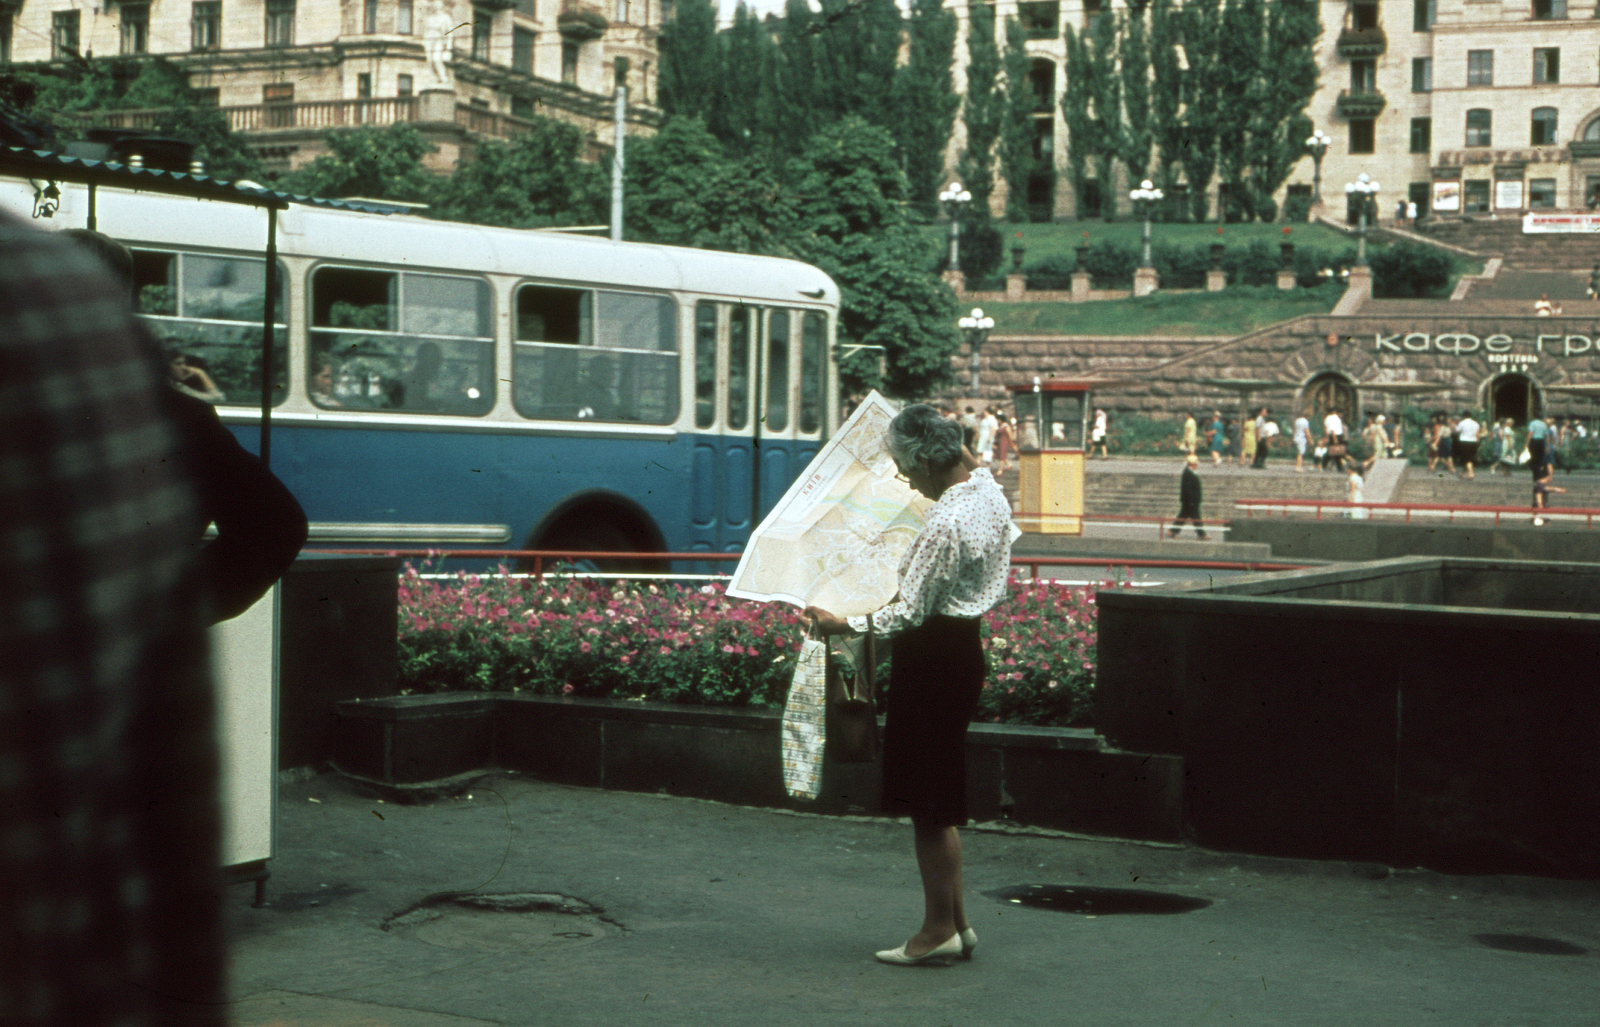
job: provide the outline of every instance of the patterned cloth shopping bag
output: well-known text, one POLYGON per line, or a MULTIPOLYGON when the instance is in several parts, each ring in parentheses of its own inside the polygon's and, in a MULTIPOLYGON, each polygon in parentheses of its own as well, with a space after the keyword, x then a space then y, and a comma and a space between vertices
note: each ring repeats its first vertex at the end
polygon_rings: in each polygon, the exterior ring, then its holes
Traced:
POLYGON ((787 700, 782 725, 782 754, 784 783, 789 794, 796 798, 814 800, 820 793, 826 702, 826 666, 827 646, 825 642, 807 637, 802 643, 787 700))

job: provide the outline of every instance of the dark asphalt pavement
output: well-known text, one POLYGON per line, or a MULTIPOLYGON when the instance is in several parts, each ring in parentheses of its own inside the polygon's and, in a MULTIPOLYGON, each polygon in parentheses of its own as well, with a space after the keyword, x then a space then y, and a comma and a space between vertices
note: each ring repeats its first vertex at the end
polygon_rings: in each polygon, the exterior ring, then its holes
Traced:
POLYGON ((229 891, 234 1022, 244 1027, 466 1027, 482 1024, 639 1025, 859 1024, 873 1027, 1068 1024, 1450 1025, 1600 1025, 1600 883, 1503 877, 1464 878, 1356 864, 1291 861, 995 828, 964 831, 968 915, 981 937, 975 960, 946 967, 896 968, 873 961, 873 950, 899 945, 917 927, 922 904, 907 822, 798 816, 682 798, 573 788, 502 775, 484 778, 459 797, 404 807, 363 795, 335 774, 283 784, 268 909, 251 909, 249 886, 229 891), (1169 914, 1069 913, 1023 906, 983 893, 1028 884, 1132 889, 1210 902, 1199 910, 1169 914), (465 891, 504 896, 499 912, 428 896, 465 891))

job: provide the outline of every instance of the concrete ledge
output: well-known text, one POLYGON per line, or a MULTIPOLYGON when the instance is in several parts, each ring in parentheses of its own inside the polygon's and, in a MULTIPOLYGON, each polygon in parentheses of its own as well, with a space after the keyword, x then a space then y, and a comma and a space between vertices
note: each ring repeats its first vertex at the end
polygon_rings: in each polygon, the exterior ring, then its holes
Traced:
POLYGON ((1317 521, 1237 517, 1231 520, 1229 538, 1235 543, 1266 544, 1274 557, 1297 560, 1369 561, 1409 556, 1427 556, 1525 560, 1600 562, 1600 531, 1564 527, 1557 521, 1541 527, 1504 525, 1500 526, 1415 522, 1409 524, 1337 519, 1317 521))
MULTIPOLYGON (((566 784, 668 794, 829 814, 874 814, 879 810, 880 765, 824 763, 822 795, 812 804, 791 799, 783 789, 779 755, 781 711, 682 706, 671 704, 476 693, 446 693, 338 703, 339 745, 333 765, 345 774, 398 795, 433 794, 445 783, 470 781, 473 773, 503 768, 566 784)), ((1092 730, 973 724, 967 735, 969 813, 978 821, 1006 818, 1022 824, 1116 837, 1172 842, 1179 841, 1183 761, 1174 757, 1107 750, 1092 730)))

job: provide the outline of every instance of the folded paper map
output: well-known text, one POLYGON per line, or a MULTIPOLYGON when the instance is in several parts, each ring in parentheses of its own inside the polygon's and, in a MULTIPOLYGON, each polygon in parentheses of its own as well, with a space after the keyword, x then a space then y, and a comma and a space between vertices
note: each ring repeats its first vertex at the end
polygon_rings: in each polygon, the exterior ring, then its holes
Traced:
POLYGON ((898 564, 920 530, 930 502, 895 477, 896 467, 887 447, 887 432, 896 411, 874 390, 826 444, 752 535, 726 594, 734 597, 817 606, 841 617, 871 613, 885 606, 898 591, 898 564))

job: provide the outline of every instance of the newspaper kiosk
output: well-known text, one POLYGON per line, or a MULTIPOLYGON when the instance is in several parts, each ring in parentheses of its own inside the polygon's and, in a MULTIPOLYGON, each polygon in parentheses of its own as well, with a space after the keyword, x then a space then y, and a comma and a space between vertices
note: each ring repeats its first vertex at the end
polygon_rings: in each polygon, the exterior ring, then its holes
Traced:
POLYGON ((1090 413, 1090 388, 1098 382, 1059 379, 1041 383, 1037 377, 1032 385, 1011 386, 1018 424, 1016 438, 1020 470, 1020 499, 1017 522, 1022 531, 1079 535, 1082 531, 1086 445, 1090 413))

